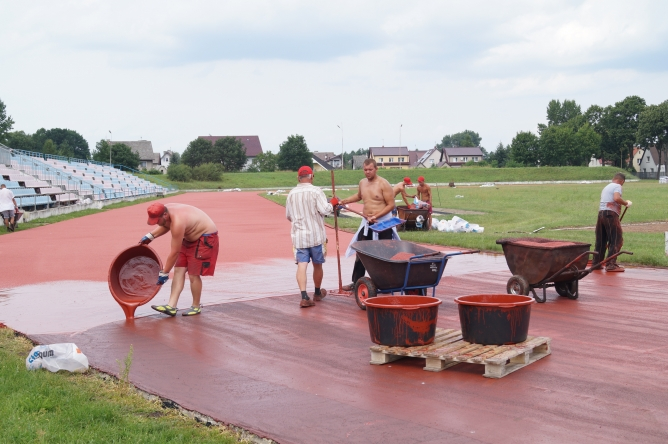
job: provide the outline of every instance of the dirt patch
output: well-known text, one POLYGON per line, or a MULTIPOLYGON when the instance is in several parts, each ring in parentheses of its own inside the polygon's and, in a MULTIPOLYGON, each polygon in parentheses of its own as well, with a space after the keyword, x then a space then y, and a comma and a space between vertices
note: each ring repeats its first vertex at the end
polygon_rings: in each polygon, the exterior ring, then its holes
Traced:
MULTIPOLYGON (((668 222, 651 222, 647 223, 626 224, 622 223, 623 232, 659 233, 662 233, 668 231, 668 222)), ((557 229, 552 231, 580 230, 585 231, 594 231, 595 227, 593 225, 588 227, 577 227, 557 229)))

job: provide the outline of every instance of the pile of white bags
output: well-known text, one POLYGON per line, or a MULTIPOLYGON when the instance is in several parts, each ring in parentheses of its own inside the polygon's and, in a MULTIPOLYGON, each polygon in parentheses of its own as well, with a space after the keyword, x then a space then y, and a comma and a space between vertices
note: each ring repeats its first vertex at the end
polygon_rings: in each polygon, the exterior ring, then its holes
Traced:
POLYGON ((432 219, 432 228, 442 232, 449 232, 484 233, 484 227, 481 227, 477 224, 472 224, 461 218, 457 216, 453 216, 452 220, 441 219, 443 220, 432 219))
POLYGON ((56 372, 60 370, 66 370, 72 372, 84 372, 88 370, 89 364, 87 358, 75 344, 71 343, 60 343, 62 344, 41 345, 33 348, 26 359, 26 366, 28 370, 35 370, 44 368, 52 372, 56 372))

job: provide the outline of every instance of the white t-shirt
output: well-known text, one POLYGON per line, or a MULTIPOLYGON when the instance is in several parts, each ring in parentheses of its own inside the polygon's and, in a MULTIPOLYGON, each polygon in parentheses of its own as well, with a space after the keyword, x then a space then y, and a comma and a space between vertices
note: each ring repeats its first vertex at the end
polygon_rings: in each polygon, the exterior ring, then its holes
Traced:
POLYGON ((614 182, 609 184, 602 190, 599 209, 600 211, 605 210, 610 210, 616 212, 619 216, 621 209, 621 205, 614 201, 614 193, 616 192, 622 195, 622 186, 619 184, 614 182))
POLYGON ((5 188, 0 190, 0 211, 5 211, 14 210, 14 205, 13 201, 14 197, 13 193, 9 189, 5 188))

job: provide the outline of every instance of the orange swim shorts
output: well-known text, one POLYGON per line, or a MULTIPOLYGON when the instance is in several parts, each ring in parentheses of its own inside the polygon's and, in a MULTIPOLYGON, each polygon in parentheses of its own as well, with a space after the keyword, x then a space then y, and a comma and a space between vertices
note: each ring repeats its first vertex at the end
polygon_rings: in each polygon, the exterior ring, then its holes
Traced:
POLYGON ((219 248, 219 241, 218 232, 208 234, 204 234, 196 241, 188 241, 184 239, 176 262, 175 267, 187 267, 187 271, 189 275, 209 276, 213 276, 215 269, 219 248))

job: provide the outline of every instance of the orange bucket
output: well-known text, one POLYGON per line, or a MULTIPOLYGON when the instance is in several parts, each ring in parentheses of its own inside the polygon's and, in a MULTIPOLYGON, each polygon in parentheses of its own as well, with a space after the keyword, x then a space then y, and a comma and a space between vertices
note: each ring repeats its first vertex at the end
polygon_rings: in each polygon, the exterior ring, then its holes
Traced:
POLYGON ((121 307, 126 315, 126 319, 134 319, 135 310, 140 306, 149 302, 159 291, 161 287, 157 284, 159 272, 162 268, 162 263, 156 252, 151 248, 145 245, 135 245, 121 252, 111 263, 108 274, 108 282, 111 294, 121 307))

